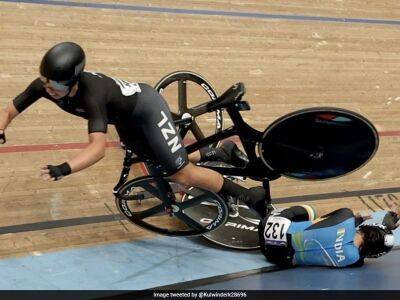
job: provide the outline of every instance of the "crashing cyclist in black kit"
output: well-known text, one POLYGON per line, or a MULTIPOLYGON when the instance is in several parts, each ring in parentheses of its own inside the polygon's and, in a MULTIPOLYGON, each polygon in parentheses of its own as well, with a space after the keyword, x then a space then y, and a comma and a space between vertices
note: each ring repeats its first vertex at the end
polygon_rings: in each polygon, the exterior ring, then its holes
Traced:
POLYGON ((105 153, 107 128, 108 124, 114 124, 122 142, 137 154, 151 161, 151 174, 166 177, 183 185, 198 187, 218 193, 225 198, 229 196, 236 198, 240 197, 251 208, 264 217, 266 213, 265 193, 262 187, 247 189, 225 178, 215 171, 197 166, 196 162, 216 160, 229 162, 238 165, 245 163, 246 158, 233 142, 226 142, 219 148, 204 148, 188 156, 181 139, 175 128, 169 108, 163 97, 149 85, 142 83, 132 83, 98 73, 84 71, 86 59, 83 49, 77 44, 70 42, 64 42, 56 45, 46 52, 40 64, 40 77, 36 79, 4 109, 0 113, 0 143, 6 143, 5 131, 12 120, 40 98, 48 99, 65 111, 88 120, 89 145, 66 162, 56 165, 48 165, 42 168, 41 175, 44 180, 56 180, 91 166, 104 157, 105 153))

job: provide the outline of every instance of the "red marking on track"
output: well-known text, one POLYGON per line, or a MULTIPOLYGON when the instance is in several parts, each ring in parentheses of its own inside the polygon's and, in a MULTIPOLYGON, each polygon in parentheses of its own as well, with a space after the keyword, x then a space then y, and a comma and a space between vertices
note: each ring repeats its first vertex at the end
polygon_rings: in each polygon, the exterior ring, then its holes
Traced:
POLYGON ((379 132, 379 136, 382 137, 395 137, 400 136, 400 131, 386 131, 384 132, 379 132))
MULTIPOLYGON (((0 145, 0 153, 18 153, 35 152, 45 151, 68 150, 73 150, 82 149, 86 147, 89 143, 63 143, 61 144, 49 144, 27 145, 22 145, 4 146, 0 145)), ((381 137, 400 137, 400 130, 395 131, 388 131, 380 132, 379 135, 381 137)), ((106 146, 108 148, 115 148, 120 147, 119 141, 109 141, 106 146)), ((236 136, 230 139, 236 142, 240 142, 239 138, 236 136)), ((145 169, 142 168, 142 171, 146 173, 145 169)), ((185 144, 189 144, 188 143, 185 139, 185 144)), ((189 141, 189 143, 193 141, 189 141)))
MULTIPOLYGON (((54 144, 22 145, 6 146, 4 147, 0 146, 0 153, 17 153, 45 151, 63 150, 67 150, 82 149, 89 145, 87 143, 64 143, 60 144, 54 144)), ((121 144, 117 141, 107 142, 106 148, 113 148, 117 147, 121 144)))

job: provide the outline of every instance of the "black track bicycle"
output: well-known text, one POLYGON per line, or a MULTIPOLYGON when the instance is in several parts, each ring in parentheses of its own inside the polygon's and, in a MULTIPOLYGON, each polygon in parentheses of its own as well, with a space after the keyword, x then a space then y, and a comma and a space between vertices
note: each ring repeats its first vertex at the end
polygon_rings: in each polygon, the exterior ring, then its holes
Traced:
MULTIPOLYGON (((262 132, 253 128, 244 121, 240 111, 250 110, 249 103, 243 99, 245 94, 245 87, 243 83, 238 83, 232 86, 219 97, 209 82, 198 74, 186 71, 178 71, 165 76, 155 87, 162 94, 177 99, 171 108, 176 127, 183 139, 188 142, 186 149, 189 154, 205 146, 216 146, 220 141, 235 136, 239 139, 248 158, 248 162, 243 168, 225 164, 204 164, 203 166, 234 178, 250 178, 254 180, 261 181, 270 199, 269 182, 282 176, 303 180, 321 180, 340 177, 358 169, 367 163, 377 151, 379 140, 377 131, 370 121, 358 114, 345 109, 326 107, 309 108, 290 113, 276 120, 262 132), (224 129, 224 118, 226 114, 231 121, 231 125, 224 129), (196 105, 192 104, 195 97, 196 105), (204 99, 199 105, 199 99, 204 99)), ((193 187, 187 187, 174 183, 163 177, 145 176, 127 181, 131 165, 135 163, 150 163, 136 156, 131 150, 127 149, 119 182, 114 189, 116 204, 121 213, 133 223, 148 230, 161 234, 175 236, 186 236, 206 234, 216 229, 225 223, 230 211, 225 201, 216 193, 193 187), (201 208, 201 214, 196 213, 201 208)))

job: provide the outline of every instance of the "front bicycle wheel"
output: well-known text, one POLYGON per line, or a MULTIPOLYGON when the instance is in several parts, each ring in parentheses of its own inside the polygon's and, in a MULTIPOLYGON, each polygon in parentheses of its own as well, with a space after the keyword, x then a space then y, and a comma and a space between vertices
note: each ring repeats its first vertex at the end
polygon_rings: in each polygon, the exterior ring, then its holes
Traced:
POLYGON ((151 231, 157 233, 170 236, 187 236, 200 235, 213 230, 217 228, 226 222, 228 215, 228 209, 224 200, 215 193, 198 188, 187 189, 181 185, 169 181, 163 178, 151 176, 145 176, 129 181, 122 186, 118 191, 116 195, 116 204, 121 213, 131 222, 143 228, 151 231), (208 208, 207 214, 200 217, 192 217, 192 212, 205 204, 208 208), (185 201, 182 199, 185 194, 189 195, 185 201))
MULTIPOLYGON (((170 106, 172 115, 175 121, 184 119, 189 121, 178 125, 178 130, 182 138, 186 144, 191 144, 215 133, 222 131, 223 127, 223 115, 222 110, 217 110, 212 113, 205 113, 196 106, 218 98, 216 91, 206 79, 200 75, 196 73, 188 71, 176 71, 165 76, 155 85, 155 89, 166 99, 170 106)), ((216 147, 218 142, 209 146, 216 147)))

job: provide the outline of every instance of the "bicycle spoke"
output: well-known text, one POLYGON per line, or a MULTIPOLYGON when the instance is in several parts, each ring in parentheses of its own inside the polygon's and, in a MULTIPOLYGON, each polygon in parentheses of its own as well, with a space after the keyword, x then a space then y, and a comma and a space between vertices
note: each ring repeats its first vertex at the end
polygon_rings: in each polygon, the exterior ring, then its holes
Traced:
POLYGON ((138 192, 131 195, 120 195, 119 197, 122 199, 132 201, 139 201, 144 200, 151 197, 155 197, 149 193, 145 191, 141 192, 138 192))
MULTIPOLYGON (((195 118, 197 117, 205 114, 207 109, 205 108, 207 107, 199 106, 194 106, 196 107, 189 108, 188 111, 193 118, 195 118)), ((204 103, 205 101, 204 102, 198 101, 196 102, 204 103)))
POLYGON ((200 204, 205 201, 209 201, 210 197, 210 196, 206 194, 203 194, 196 197, 186 200, 179 205, 182 211, 183 210, 189 208, 196 205, 200 204))
POLYGON ((204 227, 196 221, 185 214, 181 212, 179 212, 174 214, 176 217, 182 221, 188 226, 192 229, 200 230, 204 230, 204 227))
POLYGON ((201 130, 197 124, 198 123, 194 120, 191 125, 190 127, 190 131, 192 132, 196 139, 196 140, 200 140, 205 138, 205 137, 201 130))
POLYGON ((148 217, 150 217, 159 213, 164 212, 164 205, 162 204, 160 204, 144 211, 142 211, 135 213, 135 215, 142 219, 144 219, 148 217))
POLYGON ((186 80, 179 80, 178 85, 178 101, 179 113, 181 114, 187 111, 187 89, 186 80))
POLYGON ((180 193, 180 192, 184 193, 188 193, 189 190, 184 186, 180 184, 172 182, 170 182, 170 184, 171 188, 174 193, 180 193))
POLYGON ((180 118, 180 116, 178 114, 171 111, 171 115, 172 115, 174 121, 177 120, 181 119, 180 118))
POLYGON ((180 135, 183 140, 189 130, 190 128, 190 126, 186 126, 184 127, 179 129, 179 135, 180 135))
POLYGON ((162 199, 159 197, 161 197, 159 189, 156 187, 155 187, 148 182, 146 181, 141 181, 143 182, 138 182, 138 186, 142 187, 144 190, 151 194, 155 197, 159 199, 162 199))
MULTIPOLYGON (((190 120, 185 120, 187 116, 183 117, 185 113, 190 114, 192 120, 206 117, 207 121, 212 121, 215 133, 222 131, 222 124, 223 116, 221 110, 214 114, 214 112, 210 113, 207 108, 207 102, 218 100, 218 94, 214 89, 201 75, 190 72, 181 71, 172 73, 166 76, 156 84, 155 89, 166 97, 168 96, 174 98, 168 99, 173 103, 177 114, 173 115, 175 121, 179 120, 181 122, 176 122, 175 124, 182 138, 189 136, 186 128, 180 126, 184 124, 191 124, 190 120), (172 91, 172 93, 165 93, 166 90, 172 91), (193 91, 192 86, 197 89, 193 91), (202 89, 199 92, 198 88, 202 89)), ((203 125, 200 123, 189 127, 189 131, 191 132, 190 136, 197 140, 204 138, 204 135, 201 129, 205 126, 211 125, 203 125)), ((215 142, 210 145, 216 147, 219 142, 215 142)), ((203 132, 208 134, 208 130, 203 132)))
POLYGON ((159 196, 158 198, 164 202, 167 201, 168 203, 177 201, 176 200, 175 196, 173 193, 172 189, 170 185, 165 179, 161 178, 157 178, 154 183, 155 183, 158 193, 159 191, 159 196), (172 194, 172 195, 170 194, 171 192, 172 194))

